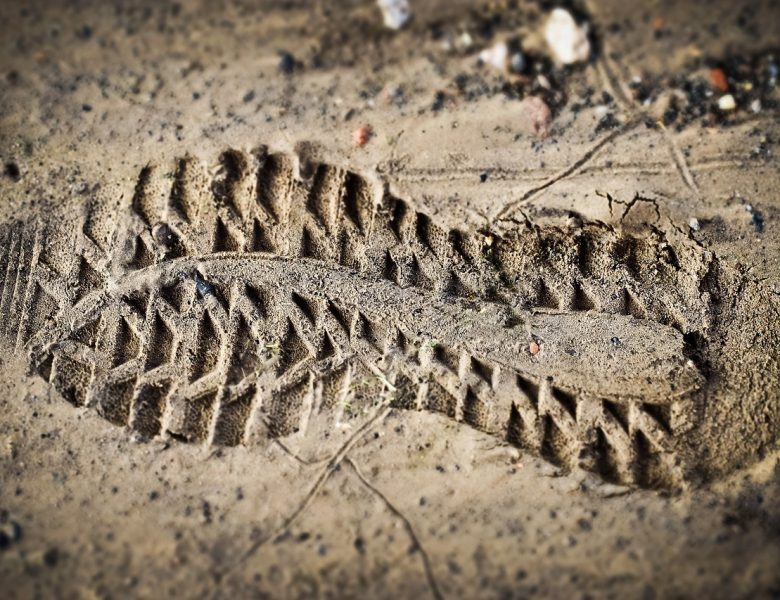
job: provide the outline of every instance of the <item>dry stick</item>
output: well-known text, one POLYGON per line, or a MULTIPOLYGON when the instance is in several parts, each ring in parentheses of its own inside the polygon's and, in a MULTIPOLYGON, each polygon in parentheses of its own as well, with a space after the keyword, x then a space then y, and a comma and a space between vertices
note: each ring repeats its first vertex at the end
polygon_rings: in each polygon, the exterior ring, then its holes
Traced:
POLYGON ((363 484, 368 488, 383 501, 389 510, 402 520, 407 531, 415 546, 419 551, 422 559, 424 570, 433 595, 438 600, 442 600, 443 596, 439 588, 434 575, 429 556, 422 545, 411 523, 405 515, 391 503, 389 499, 364 476, 359 468, 352 458, 346 457, 345 462, 349 464, 363 484))
MULTIPOLYGON (((301 465, 306 466, 314 466, 330 460, 327 458, 312 460, 308 460, 301 457, 285 444, 278 438, 273 438, 273 442, 285 453, 301 465)), ((266 418, 261 416, 261 420, 268 430, 270 430, 270 423, 266 418)))
MULTIPOLYGON (((600 140, 581 157, 568 167, 543 183, 527 191, 517 200, 509 203, 496 215, 496 220, 500 220, 520 205, 531 201, 541 192, 558 182, 581 170, 603 147, 624 133, 630 130, 640 122, 640 115, 636 115, 620 127, 614 130, 600 140)), ((599 60, 596 64, 596 73, 602 77, 606 86, 612 91, 612 95, 622 107, 630 112, 637 113, 631 107, 631 103, 627 91, 623 88, 621 80, 612 73, 606 61, 599 60)), ((603 46, 603 56, 607 55, 607 47, 603 46)))
MULTIPOLYGON (((500 220, 517 207, 534 199, 542 191, 580 170, 601 148, 621 134, 629 130, 638 123, 643 115, 643 111, 637 109, 636 104, 631 101, 629 92, 625 88, 621 79, 613 73, 608 63, 608 49, 604 40, 603 54, 604 60, 599 60, 596 64, 597 73, 601 76, 606 86, 613 92, 613 96, 623 108, 634 115, 625 125, 606 136, 599 141, 578 160, 558 174, 540 185, 529 190, 518 200, 509 203, 496 215, 496 220, 500 220)), ((698 196, 700 192, 687 162, 676 141, 663 125, 659 123, 663 135, 669 147, 673 167, 680 175, 685 185, 698 196)))
POLYGON ((578 171, 583 167, 606 145, 622 134, 636 126, 639 120, 635 118, 609 133, 595 144, 578 159, 573 163, 562 171, 547 180, 543 183, 528 190, 518 199, 507 204, 502 209, 495 217, 496 220, 500 220, 517 207, 530 201, 539 193, 578 171))
POLYGON ((596 63, 596 70, 604 80, 611 94, 621 108, 630 112, 635 104, 631 97, 631 92, 624 83, 624 79, 621 75, 622 70, 619 64, 615 63, 615 70, 620 73, 616 75, 609 63, 610 62, 606 45, 602 57, 596 63))
POLYGON ((319 492, 329 477, 338 467, 346 454, 354 445, 360 436, 369 430, 374 424, 383 419, 390 413, 392 407, 387 407, 377 413, 351 436, 333 456, 321 472, 301 503, 291 515, 287 517, 280 527, 275 530, 271 535, 254 542, 244 554, 226 568, 220 575, 223 576, 244 563, 265 544, 279 539, 294 523, 303 513, 319 492))
MULTIPOLYGON (((669 165, 668 161, 648 162, 630 162, 608 165, 596 165, 584 166, 579 172, 598 174, 603 172, 631 174, 649 174, 658 175, 678 172, 677 168, 669 165)), ((717 155, 699 162, 689 162, 690 172, 712 170, 732 167, 737 168, 744 164, 744 160, 728 158, 732 155, 727 153, 721 156, 717 155)), ((529 181, 546 181, 547 177, 533 176, 525 177, 525 171, 502 170, 504 177, 498 178, 502 181, 512 182, 529 181)), ((475 173, 482 173, 485 169, 475 169, 463 172, 455 170, 442 170, 436 181, 450 181, 456 176, 473 178, 475 173)), ((396 177, 396 179, 412 182, 425 179, 430 181, 435 179, 428 177, 421 177, 396 177)), ((405 173, 414 175, 414 171, 409 168, 405 173)))
MULTIPOLYGON (((644 113, 631 98, 630 91, 625 88, 622 79, 614 74, 609 62, 613 60, 616 71, 621 72, 621 65, 609 57, 613 54, 609 49, 607 40, 603 40, 603 60, 597 61, 597 70, 602 69, 605 78, 615 90, 620 92, 615 98, 623 109, 640 117, 644 113)), ((677 142, 661 121, 656 122, 669 148, 672 165, 678 173, 686 186, 698 197, 700 192, 687 161, 677 142)))
MULTIPOLYGON (((433 169, 423 168, 408 168, 393 177, 393 181, 406 183, 450 181, 458 179, 464 179, 473 180, 479 174, 485 171, 486 167, 471 167, 461 168, 456 167, 452 168, 433 169)), ((490 167, 491 181, 509 181, 514 182, 518 181, 531 182, 544 181, 546 178, 539 169, 513 169, 502 167, 490 167)))
POLYGON ((661 130, 669 148, 674 166, 686 185, 698 196, 699 194, 699 189, 697 185, 684 155, 676 141, 660 120, 657 124, 661 130))

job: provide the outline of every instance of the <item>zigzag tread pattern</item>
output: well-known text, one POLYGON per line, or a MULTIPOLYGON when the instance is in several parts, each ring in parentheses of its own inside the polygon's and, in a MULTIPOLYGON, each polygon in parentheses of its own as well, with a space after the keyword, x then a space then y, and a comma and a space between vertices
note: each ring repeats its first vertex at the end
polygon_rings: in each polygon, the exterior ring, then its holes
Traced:
POLYGON ((481 339, 480 326, 462 324, 486 314, 488 336, 510 344, 537 310, 553 321, 561 315, 594 323, 595 330, 616 318, 625 323, 647 323, 677 336, 707 330, 708 308, 698 295, 686 295, 707 265, 658 239, 627 237, 597 223, 572 231, 528 225, 507 236, 444 229, 431 218, 355 173, 327 164, 317 165, 308 179, 301 178, 294 156, 260 150, 250 153, 226 150, 213 177, 191 157, 183 157, 169 167, 152 164, 143 167, 122 220, 91 209, 73 237, 64 226, 12 224, 3 228, 0 301, 4 336, 30 352, 30 366, 73 404, 94 406, 103 417, 145 439, 166 433, 185 440, 227 445, 249 444, 262 428, 269 436, 287 436, 350 419, 382 401, 400 409, 436 411, 566 466, 581 466, 614 481, 652 487, 675 487, 685 476, 674 450, 676 437, 693 427, 692 384, 658 399, 579 388, 572 373, 544 372, 521 344, 512 356, 481 339))

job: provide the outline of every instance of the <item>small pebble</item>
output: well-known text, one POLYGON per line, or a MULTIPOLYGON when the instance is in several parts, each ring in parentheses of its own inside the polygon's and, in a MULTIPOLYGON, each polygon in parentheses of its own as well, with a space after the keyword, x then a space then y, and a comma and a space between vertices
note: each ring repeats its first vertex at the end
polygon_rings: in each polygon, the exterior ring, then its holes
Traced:
POLYGON ((761 214, 757 212, 752 212, 752 223, 755 229, 758 233, 762 233, 764 228, 764 219, 761 214))
POLYGON ((279 71, 284 74, 288 75, 292 73, 295 69, 296 65, 296 61, 293 55, 287 52, 281 52, 279 61, 278 66, 279 71))
POLYGON ((77 37, 82 40, 87 40, 91 38, 93 32, 90 26, 84 24, 76 33, 77 37))
POLYGON ((689 228, 693 231, 699 231, 700 227, 699 221, 695 218, 691 218, 689 221, 689 228))
POLYGON ((4 167, 4 176, 8 177, 14 181, 18 181, 21 177, 20 169, 16 163, 12 162, 7 162, 4 167))
POLYGON ((463 32, 457 39, 457 47, 463 50, 469 49, 473 44, 473 39, 471 35, 467 32, 463 32))
POLYGON ((173 232, 167 224, 163 222, 157 222, 152 229, 152 238, 158 243, 168 248, 172 247, 175 240, 175 236, 173 232))
POLYGON ((772 86, 776 85, 777 80, 780 75, 780 67, 775 63, 773 62, 768 65, 769 79, 769 84, 772 86))
POLYGON ((503 70, 506 64, 509 52, 507 44, 504 42, 498 42, 493 46, 481 51, 479 55, 480 60, 486 64, 491 66, 499 70, 503 70))
POLYGON ((533 355, 537 355, 540 351, 540 347, 538 343, 534 341, 531 341, 529 345, 529 352, 533 355))
POLYGON ((43 558, 45 564, 49 567, 53 567, 57 564, 59 557, 59 550, 55 547, 49 549, 44 553, 43 558))
POLYGON ((709 75, 710 81, 714 87, 722 92, 728 91, 728 83, 727 78, 725 73, 722 69, 718 68, 710 69, 709 75))
POLYGON ((718 99, 718 106, 721 111, 730 111, 735 110, 737 106, 734 98, 731 94, 727 94, 718 99))
POLYGON ((195 285, 197 294, 199 298, 203 298, 214 297, 216 292, 215 288, 207 281, 202 277, 198 271, 195 271, 194 276, 195 285))
POLYGON ((369 141, 372 136, 372 129, 369 125, 365 125, 356 129, 353 133, 353 141, 356 146, 361 147, 365 145, 369 141))
POLYGON ((384 25, 390 29, 397 30, 403 27, 408 21, 411 15, 410 5, 408 0, 378 0, 377 2, 383 16, 384 25))
POLYGON ((527 62, 524 54, 518 51, 512 54, 509 65, 512 72, 519 74, 524 73, 527 67, 527 62))
POLYGON ((550 90, 552 86, 549 80, 545 75, 540 73, 536 79, 536 83, 541 87, 545 89, 550 90))
POLYGON ((10 544, 19 541, 22 537, 22 528, 17 522, 10 520, 0 525, 0 548, 8 547, 10 544))
POLYGON ((523 99, 520 103, 520 113, 524 128, 528 130, 537 137, 542 138, 549 136, 552 119, 552 114, 548 106, 541 98, 534 96, 530 96, 523 99))
POLYGON ((556 8, 552 12, 545 25, 544 38, 558 61, 565 65, 586 61, 590 56, 591 49, 588 37, 588 25, 579 26, 570 12, 562 8, 556 8))
POLYGON ((437 112, 443 109, 447 100, 447 95, 443 91, 439 90, 433 95, 435 96, 431 105, 431 111, 437 112))

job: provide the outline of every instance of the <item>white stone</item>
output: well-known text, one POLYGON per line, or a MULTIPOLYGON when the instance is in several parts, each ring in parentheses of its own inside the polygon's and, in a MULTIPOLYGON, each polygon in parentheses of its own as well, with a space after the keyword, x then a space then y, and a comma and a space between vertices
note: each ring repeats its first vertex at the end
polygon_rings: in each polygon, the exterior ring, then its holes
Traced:
POLYGON ((504 69, 508 55, 508 45, 502 41, 489 48, 485 49, 480 52, 479 57, 483 62, 497 69, 502 70, 504 69))
POLYGON ((591 50, 588 38, 588 25, 579 26, 567 10, 560 8, 556 8, 552 12, 545 25, 544 38, 558 61, 564 64, 571 64, 588 60, 591 50))
POLYGON ((403 27, 408 21, 411 15, 410 5, 408 0, 377 0, 379 7, 382 12, 385 26, 392 29, 397 30, 403 27))
POLYGON ((719 98, 718 102, 718 106, 720 110, 725 111, 731 111, 737 108, 736 102, 734 98, 730 93, 719 98))
POLYGON ((541 87, 548 90, 552 87, 550 82, 548 78, 544 75, 543 74, 539 74, 536 79, 536 81, 540 87, 541 87))
POLYGON ((689 221, 689 226, 691 230, 695 231, 699 231, 700 227, 699 221, 695 218, 691 218, 689 221))

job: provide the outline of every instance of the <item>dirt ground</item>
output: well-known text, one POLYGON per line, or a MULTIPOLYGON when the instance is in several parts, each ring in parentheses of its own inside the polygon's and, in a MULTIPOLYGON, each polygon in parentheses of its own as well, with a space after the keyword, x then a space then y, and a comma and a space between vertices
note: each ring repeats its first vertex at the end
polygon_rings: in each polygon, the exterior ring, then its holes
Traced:
POLYGON ((773 598, 780 597, 780 166, 779 3, 771 1, 562 2, 589 35, 589 59, 564 67, 557 62, 542 34, 554 2, 411 0, 412 19, 400 31, 388 30, 374 1, 31 2, 0 2, 0 520, 0 596, 11 598, 773 598), (488 52, 506 41, 507 63, 491 66, 488 52))

